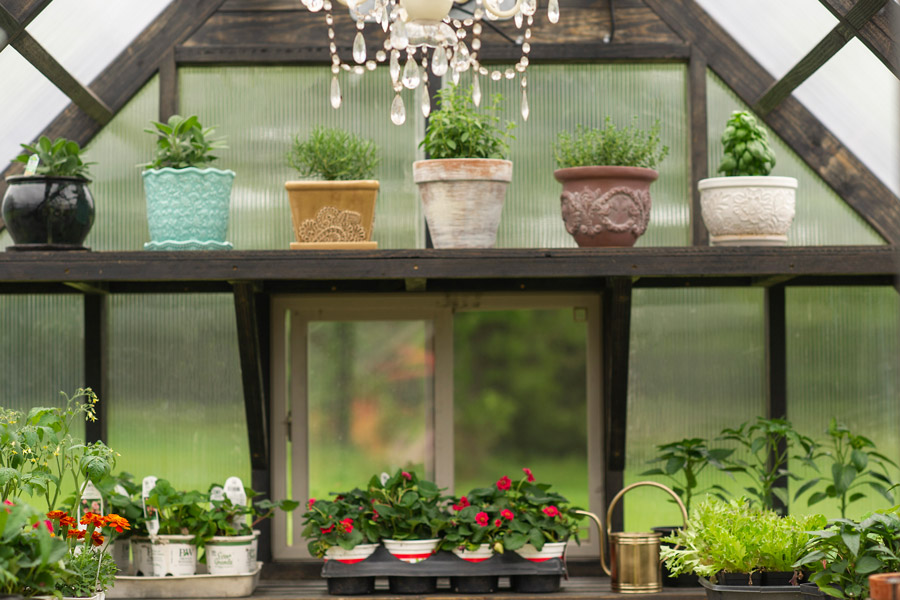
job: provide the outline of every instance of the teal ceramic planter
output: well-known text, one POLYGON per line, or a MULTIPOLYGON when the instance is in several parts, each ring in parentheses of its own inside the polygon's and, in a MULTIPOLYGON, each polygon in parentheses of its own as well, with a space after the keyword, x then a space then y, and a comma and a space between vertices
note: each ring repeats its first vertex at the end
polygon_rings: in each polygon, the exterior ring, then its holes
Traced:
POLYGON ((143 172, 149 230, 151 241, 144 245, 145 250, 226 250, 234 247, 225 238, 227 233, 231 190, 235 172, 211 168, 201 169, 191 167, 183 169, 164 168, 147 170, 143 172))

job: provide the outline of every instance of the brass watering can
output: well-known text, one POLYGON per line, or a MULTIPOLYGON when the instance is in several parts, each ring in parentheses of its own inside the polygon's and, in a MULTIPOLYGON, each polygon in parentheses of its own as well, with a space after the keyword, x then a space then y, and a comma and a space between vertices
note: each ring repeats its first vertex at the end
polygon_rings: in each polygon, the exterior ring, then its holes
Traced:
POLYGON ((604 551, 605 547, 602 522, 595 514, 585 511, 576 511, 593 519, 600 533, 600 556, 603 569, 611 579, 611 588, 613 592, 626 593, 653 593, 662 591, 662 578, 659 554, 662 534, 657 532, 611 532, 611 521, 615 505, 626 492, 638 486, 653 486, 668 492, 675 500, 680 509, 686 527, 688 517, 685 506, 676 493, 665 485, 652 481, 640 481, 627 486, 617 493, 610 503, 607 514, 607 526, 606 531, 609 542, 610 565, 607 566, 604 551))

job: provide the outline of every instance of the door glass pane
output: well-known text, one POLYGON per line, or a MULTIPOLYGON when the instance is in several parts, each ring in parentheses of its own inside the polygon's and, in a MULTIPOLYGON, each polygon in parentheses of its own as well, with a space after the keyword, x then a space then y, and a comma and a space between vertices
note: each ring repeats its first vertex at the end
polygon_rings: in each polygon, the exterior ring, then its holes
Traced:
POLYGON ((433 333, 431 323, 426 321, 369 321, 365 322, 310 322, 308 334, 308 385, 309 481, 311 497, 327 497, 328 493, 365 486, 372 474, 394 470, 401 467, 429 475, 429 422, 433 404, 433 333))
POLYGON ((588 508, 586 369, 586 325, 573 319, 573 309, 466 312, 454 316, 454 385, 455 493, 464 494, 473 488, 489 485, 504 475, 518 481, 524 467, 531 468, 538 481, 549 483, 572 503, 588 508))

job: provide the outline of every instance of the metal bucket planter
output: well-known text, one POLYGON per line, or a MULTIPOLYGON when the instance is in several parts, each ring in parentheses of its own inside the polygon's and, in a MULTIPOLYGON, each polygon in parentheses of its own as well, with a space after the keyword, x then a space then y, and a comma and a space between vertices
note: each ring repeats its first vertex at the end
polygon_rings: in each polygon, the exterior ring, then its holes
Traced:
POLYGON ((14 241, 16 250, 85 250, 83 243, 94 222, 94 202, 88 187, 89 180, 77 177, 13 176, 6 179, 8 186, 2 201, 2 217, 14 241))
POLYGON ((143 246, 147 250, 226 250, 234 247, 226 240, 232 183, 235 175, 233 171, 210 168, 202 169, 193 168, 176 169, 175 168, 151 169, 143 172, 149 230, 151 241, 143 246))

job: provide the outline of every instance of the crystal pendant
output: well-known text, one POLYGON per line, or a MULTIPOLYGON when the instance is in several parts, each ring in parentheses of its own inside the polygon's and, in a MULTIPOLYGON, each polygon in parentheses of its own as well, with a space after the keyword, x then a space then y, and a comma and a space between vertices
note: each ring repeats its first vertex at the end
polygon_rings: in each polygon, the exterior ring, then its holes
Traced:
POLYGON ((338 78, 339 77, 335 76, 332 81, 330 93, 330 98, 331 104, 334 109, 337 109, 341 106, 342 98, 341 90, 338 78))
POLYGON ((524 17, 523 12, 519 11, 515 14, 514 18, 514 22, 517 29, 521 29, 524 21, 524 17))
POLYGON ((455 72, 464 72, 469 68, 471 56, 469 50, 464 42, 460 41, 457 46, 452 61, 452 66, 455 72))
POLYGON ((480 102, 482 97, 480 86, 479 79, 477 75, 473 75, 472 92, 472 101, 476 107, 480 106, 480 102))
POLYGON ((530 110, 527 97, 527 90, 523 88, 522 93, 522 98, 521 113, 524 121, 527 121, 530 113, 530 110))
POLYGON ((548 18, 550 22, 554 24, 558 23, 560 15, 559 6, 558 0, 549 0, 548 9, 548 18))
POLYGON ((430 115, 431 109, 431 98, 429 89, 427 85, 423 85, 421 89, 422 94, 421 99, 421 110, 424 117, 426 118, 430 115))
POLYGON ((431 68, 434 75, 440 77, 446 73, 449 65, 446 51, 444 46, 437 46, 433 52, 431 68))
POLYGON ((400 55, 399 51, 395 50, 391 51, 390 64, 389 68, 392 82, 396 83, 399 81, 400 71, 399 57, 400 55))
POLYGON ((392 122, 396 125, 402 125, 406 119, 406 113, 404 104, 400 94, 398 91, 392 104, 390 114, 392 122))
POLYGON ((414 56, 409 56, 403 70, 402 83, 407 89, 413 89, 417 87, 421 81, 421 77, 419 65, 416 61, 414 56))
POLYGON ((393 48, 399 50, 407 48, 409 42, 405 25, 400 19, 394 21, 391 27, 391 33, 390 40, 393 48))
POLYGON ((354 41, 352 49, 352 53, 354 60, 357 64, 361 64, 365 63, 367 55, 366 52, 366 46, 363 34, 360 30, 357 34, 354 41))
POLYGON ((307 8, 312 12, 318 12, 323 8, 324 4, 324 0, 310 0, 307 5, 307 8))
POLYGON ((522 4, 520 9, 522 13, 526 16, 532 16, 536 13, 537 7, 537 0, 522 0, 522 4))

